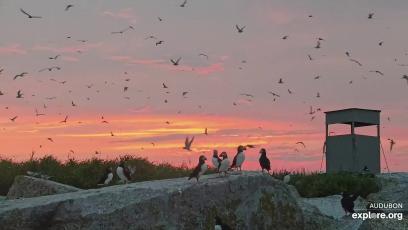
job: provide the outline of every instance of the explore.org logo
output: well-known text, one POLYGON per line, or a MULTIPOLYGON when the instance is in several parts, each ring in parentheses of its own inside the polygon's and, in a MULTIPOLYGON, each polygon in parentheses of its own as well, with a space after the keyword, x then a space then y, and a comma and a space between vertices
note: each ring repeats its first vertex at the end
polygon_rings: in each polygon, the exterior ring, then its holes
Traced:
POLYGON ((366 208, 365 212, 354 213, 352 214, 352 218, 356 219, 360 219, 364 220, 369 219, 392 219, 403 220, 404 209, 402 203, 369 203, 366 208))

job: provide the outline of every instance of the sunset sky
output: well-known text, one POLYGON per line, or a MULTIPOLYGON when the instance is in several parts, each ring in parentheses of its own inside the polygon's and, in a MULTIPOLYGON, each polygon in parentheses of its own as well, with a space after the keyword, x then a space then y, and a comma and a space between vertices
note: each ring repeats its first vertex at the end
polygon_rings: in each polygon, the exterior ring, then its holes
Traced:
MULTIPOLYGON (((408 73, 408 32, 405 25, 408 20, 408 1, 404 0, 347 0, 343 1, 305 0, 281 1, 261 0, 248 1, 242 0, 188 0, 184 7, 180 7, 182 0, 104 1, 100 0, 66 1, 38 0, 34 1, 12 0, 0 0, 0 157, 22 160, 29 158, 33 150, 36 157, 52 154, 63 160, 73 157, 77 159, 96 157, 106 159, 128 154, 146 157, 155 162, 162 162, 196 164, 199 155, 204 154, 210 157, 212 149, 226 150, 232 159, 239 144, 254 144, 257 148, 248 150, 245 169, 258 169, 258 152, 260 147, 266 148, 273 168, 319 170, 324 140, 324 111, 355 107, 381 110, 382 140, 391 171, 408 171, 408 81, 401 78, 408 73), (191 153, 182 149, 186 136, 196 136, 191 153), (392 138, 397 143, 390 153, 388 138, 392 138), (21 12, 20 7, 33 16, 43 17, 30 19, 21 12), (174 66, 169 60, 180 58, 179 66, 174 66), (14 80, 14 76, 24 72, 29 73, 14 80), (236 26, 245 27, 242 33, 238 33, 236 26), (23 94, 23 98, 16 98, 19 89, 23 94), (295 142, 304 141, 306 149, 295 142), (65 11, 66 4, 75 5, 65 11), (61 68, 41 71, 54 66, 61 68), (372 20, 368 18, 369 13, 373 13, 372 20), (310 106, 315 113, 310 116, 310 106), (203 134, 206 127, 209 135, 203 134), (49 58, 59 55, 56 60, 49 58), (60 123, 67 117, 66 123, 60 123)), ((336 127, 332 131, 340 134, 345 127, 336 127)))

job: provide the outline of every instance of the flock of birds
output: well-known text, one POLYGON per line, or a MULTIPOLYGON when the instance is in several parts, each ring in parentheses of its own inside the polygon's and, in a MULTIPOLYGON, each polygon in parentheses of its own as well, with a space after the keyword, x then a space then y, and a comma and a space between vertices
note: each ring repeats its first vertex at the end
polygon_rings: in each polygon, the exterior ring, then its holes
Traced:
MULTIPOLYGON (((33 14, 26 9, 20 8, 20 12, 30 20, 36 20, 43 19, 43 17, 38 15, 33 14)), ((129 25, 123 29, 111 32, 112 36, 117 34, 121 35, 136 30, 133 26, 129 25)), ((322 112, 322 108, 314 108, 311 105, 308 114, 311 121, 315 119, 318 112, 322 112)), ((54 65, 53 66, 42 68, 38 70, 39 73, 46 72, 61 71, 62 67, 54 65)), ((352 56, 350 51, 346 51, 345 54, 349 61, 358 65, 359 66, 364 66, 361 62, 352 56)), ((195 137, 190 138, 188 136, 185 141, 183 149, 190 151, 195 137)), ((321 49, 326 39, 321 37, 316 37, 316 43, 313 47, 316 49, 321 49)), ((182 63, 182 57, 178 57, 169 59, 169 65, 178 66, 182 63)), ((156 41, 155 44, 157 46, 162 45, 166 41, 158 39, 155 35, 150 35, 145 38, 145 40, 152 39, 156 41)), ((235 29, 238 34, 246 33, 246 25, 235 24, 235 29)), ((16 81, 29 75, 29 73, 25 71, 14 75, 12 79, 16 81)), ((246 101, 251 102, 255 95, 248 93, 243 93, 239 96, 243 96, 246 101)), ((267 92, 272 96, 274 102, 284 95, 271 91, 267 92)), ((19 89, 16 93, 16 98, 19 99, 26 98, 23 90, 19 89)), ((49 60, 55 61, 61 57, 61 54, 58 54, 48 57, 49 60)), ((47 115, 43 112, 41 112, 35 107, 35 116, 38 117, 47 115)), ((380 70, 372 70, 368 71, 383 77, 384 73, 380 70)), ((396 143, 393 139, 389 138, 388 140, 390 144, 390 151, 392 151, 393 147, 396 143)), ((63 119, 58 123, 69 123, 69 116, 65 115, 63 119)), ((75 6, 72 4, 67 4, 64 9, 64 11, 69 11, 75 6)), ((17 122, 18 117, 20 116, 16 115, 8 119, 12 122, 17 122)), ((286 84, 284 78, 279 78, 276 84, 286 84)), ((184 0, 179 6, 183 8, 187 6, 188 2, 184 0)), ((370 12, 367 17, 369 20, 374 19, 374 13, 370 12)), ((199 55, 209 60, 209 55, 204 53, 200 53, 199 55)), ((408 83, 408 75, 403 74, 401 78, 408 83)), ((58 81, 54 79, 49 80, 63 84, 67 84, 66 80, 62 81, 58 81)), ((69 105, 76 108, 78 104, 72 100, 69 105)), ((308 61, 313 61, 314 59, 311 54, 307 54, 308 61)), ((47 137, 46 140, 53 143, 55 141, 53 137, 47 137)), ((291 36, 285 35, 280 38, 283 40, 288 40, 291 36)), ((162 83, 162 88, 166 90, 169 88, 166 83, 162 83)), ((288 88, 286 93, 291 94, 294 93, 293 89, 288 88)), ((102 115, 101 123, 109 123, 102 115)), ((84 39, 79 39, 76 41, 83 43, 89 42, 84 39)), ((181 96, 186 97, 189 91, 183 91, 181 96)), ((320 98, 322 96, 319 91, 316 94, 316 98, 320 98)), ((123 92, 128 91, 129 86, 123 87, 123 92)), ((53 100, 57 98, 55 97, 47 97, 46 100, 53 100)), ((161 17, 157 17, 158 21, 161 22, 165 19, 161 17)), ((0 75, 4 72, 5 68, 0 68, 0 75)), ((313 79, 317 80, 321 79, 320 74, 313 79)), ((380 41, 377 45, 383 46, 384 41, 380 41)), ((205 128, 204 134, 208 136, 208 129, 205 128)), ((226 153, 219 156, 227 159, 226 153)), ((238 102, 233 102, 233 106, 239 106, 238 102)), ((89 89, 93 87, 93 84, 86 85, 89 89)), ((304 142, 299 142, 295 144, 302 144, 304 148, 305 146, 304 142)), ((0 96, 5 95, 5 93, 0 90, 0 96)), ((110 131, 110 136, 115 136, 114 132, 110 131)), ((47 105, 44 103, 43 108, 47 110, 47 105)), ((246 60, 242 60, 242 64, 247 63, 246 60)), ((166 98, 163 103, 169 103, 166 98)), ((308 15, 309 19, 313 17, 313 15, 308 15)), ((298 152, 298 147, 293 149, 298 152)), ((353 83, 353 81, 349 81, 349 85, 353 83)), ((166 120, 166 124, 170 124, 170 122, 166 120)), ((72 154, 75 150, 69 150, 72 154)), ((95 155, 101 152, 95 151, 95 155)), ((70 39, 71 35, 66 37, 70 39)), ((83 51, 79 50, 77 51, 80 53, 83 51)), ((150 143, 154 146, 156 143, 150 143)), ((130 81, 129 77, 126 81, 130 81)), ((126 99, 130 99, 129 97, 125 97, 126 99)), ((39 148, 43 148, 41 144, 39 148)), ((90 100, 89 96, 87 99, 90 100)))

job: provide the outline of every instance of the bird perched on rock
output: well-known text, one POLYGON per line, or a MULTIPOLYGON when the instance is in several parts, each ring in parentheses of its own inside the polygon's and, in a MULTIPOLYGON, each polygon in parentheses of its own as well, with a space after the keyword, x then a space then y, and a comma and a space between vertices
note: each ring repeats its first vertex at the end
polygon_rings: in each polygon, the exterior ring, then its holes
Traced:
POLYGON ((246 148, 244 146, 240 145, 237 149, 237 153, 234 158, 233 161, 233 162, 230 168, 239 168, 240 172, 242 169, 242 165, 245 160, 245 154, 244 150, 246 150, 246 148))
POLYGON ((218 151, 217 150, 213 150, 213 154, 212 161, 214 168, 218 170, 220 166, 222 160, 221 159, 218 155, 218 151))
POLYGON ((129 183, 127 182, 131 181, 131 171, 125 165, 124 161, 121 161, 119 165, 116 170, 116 172, 120 180, 120 182, 129 183))
POLYGON ((226 175, 228 170, 230 166, 230 162, 229 160, 226 152, 222 152, 220 155, 221 158, 222 156, 222 159, 218 169, 219 174, 224 173, 224 177, 226 175))
POLYGON ((354 201, 357 199, 358 195, 351 195, 345 192, 343 192, 342 195, 341 203, 342 207, 344 210, 346 214, 346 215, 351 214, 355 212, 354 209, 354 201))
POLYGON ((232 228, 226 224, 222 222, 221 218, 217 216, 215 218, 215 225, 214 230, 231 230, 232 228))
POLYGON ((193 178, 197 178, 196 179, 198 183, 200 177, 207 171, 208 167, 206 163, 204 162, 208 159, 203 155, 202 154, 199 158, 199 162, 198 164, 190 175, 188 179, 189 180, 193 178))
POLYGON ((110 184, 113 178, 113 175, 112 168, 108 167, 98 183, 99 186, 107 185, 110 184))
POLYGON ((259 157, 259 162, 262 169, 262 172, 264 172, 264 170, 267 170, 268 174, 271 169, 270 162, 271 161, 267 158, 266 154, 266 150, 263 148, 262 148, 259 153, 261 154, 260 159, 259 157))

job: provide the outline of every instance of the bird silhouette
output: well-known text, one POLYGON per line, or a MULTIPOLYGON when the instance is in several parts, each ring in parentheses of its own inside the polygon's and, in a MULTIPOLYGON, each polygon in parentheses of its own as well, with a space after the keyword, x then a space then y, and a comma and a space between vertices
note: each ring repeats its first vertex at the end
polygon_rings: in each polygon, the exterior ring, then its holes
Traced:
POLYGON ((238 33, 242 33, 244 30, 246 26, 240 27, 238 26, 240 25, 236 25, 235 28, 237 29, 238 33))
POLYGON ((306 148, 306 144, 305 146, 304 142, 300 141, 298 142, 296 142, 296 144, 300 144, 301 145, 305 148, 306 148))
POLYGON ((358 61, 354 59, 349 59, 350 61, 355 63, 359 65, 360 66, 362 66, 362 64, 358 61))
POLYGON ((29 73, 25 72, 21 72, 23 73, 18 74, 13 77, 13 80, 15 80, 20 77, 21 78, 22 78, 29 73))
POLYGON ((39 70, 38 72, 42 72, 47 70, 50 71, 55 70, 53 69, 60 70, 61 70, 61 67, 55 66, 51 67, 47 67, 39 70))
POLYGON ((15 122, 15 120, 19 117, 17 116, 12 117, 14 118, 10 118, 10 121, 15 122))
POLYGON ((314 48, 318 49, 321 48, 321 44, 319 40, 318 39, 316 46, 314 48))
POLYGON ((278 82, 279 84, 283 84, 284 83, 282 78, 280 78, 278 82))
POLYGON ((24 95, 21 90, 18 90, 16 98, 23 98, 23 94, 24 95))
POLYGON ((166 84, 164 83, 162 83, 163 88, 167 88, 166 89, 168 88, 166 84))
POLYGON ((67 11, 74 6, 73 4, 69 4, 65 7, 65 11, 67 11))
POLYGON ((21 8, 20 7, 20 11, 24 14, 29 18, 31 19, 38 18, 39 19, 43 17, 39 16, 34 16, 28 13, 24 10, 21 8))
POLYGON ((57 55, 53 57, 49 57, 48 59, 53 60, 57 60, 58 57, 60 57, 59 53, 58 55, 57 55))
POLYGON ((185 7, 187 3, 187 0, 183 0, 185 1, 179 6, 181 7, 185 7))
POLYGON ((388 138, 388 140, 390 144, 390 152, 392 152, 393 148, 396 143, 393 139, 388 138))
POLYGON ((286 40, 288 37, 288 35, 286 35, 281 38, 284 40, 286 40))
POLYGON ((51 138, 47 138, 48 141, 53 142, 55 141, 51 138))
POLYGON ((156 42, 155 45, 157 46, 164 43, 164 41, 162 40, 160 40, 156 42))
POLYGON ((206 135, 208 135, 208 130, 209 129, 205 128, 204 133, 206 135))
POLYGON ((205 57, 208 61, 209 57, 207 54, 201 53, 200 52, 199 56, 202 56, 205 57))
POLYGON ((384 73, 378 70, 372 70, 368 72, 371 72, 376 73, 382 76, 384 76, 384 73))
POLYGON ((191 139, 190 141, 189 138, 190 137, 186 137, 183 149, 190 151, 191 151, 191 147, 194 140, 194 135, 191 139))
POLYGON ((374 13, 369 13, 368 15, 368 19, 373 19, 374 13))
POLYGON ((177 60, 171 59, 170 60, 171 62, 174 66, 178 66, 181 59, 181 58, 180 56, 177 60))
POLYGON ((400 79, 405 79, 408 85, 408 75, 402 75, 404 76, 400 79))
POLYGON ((60 121, 60 123, 67 123, 68 116, 65 116, 64 120, 60 121))

